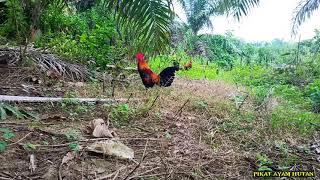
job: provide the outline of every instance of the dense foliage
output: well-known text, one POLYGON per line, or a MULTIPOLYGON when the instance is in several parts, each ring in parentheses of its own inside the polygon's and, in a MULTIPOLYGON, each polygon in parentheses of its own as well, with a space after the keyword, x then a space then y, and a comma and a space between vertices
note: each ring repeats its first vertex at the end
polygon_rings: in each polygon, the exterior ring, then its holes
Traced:
POLYGON ((259 107, 264 104, 268 96, 273 96, 279 98, 280 103, 271 114, 266 117, 275 128, 279 127, 298 130, 303 134, 312 132, 320 127, 320 117, 319 113, 320 103, 320 60, 319 45, 320 31, 316 29, 314 38, 297 42, 288 42, 278 39, 268 42, 247 43, 244 41, 233 36, 230 32, 223 35, 206 35, 196 36, 187 29, 181 29, 183 35, 180 39, 180 43, 176 47, 174 55, 164 56, 160 56, 152 61, 153 68, 159 72, 161 68, 168 66, 175 60, 179 60, 182 65, 192 59, 194 62, 192 70, 179 72, 179 76, 185 76, 191 78, 223 79, 230 82, 247 86, 251 91, 254 96, 255 107, 259 107), (196 42, 201 41, 205 46, 205 54, 197 53, 194 56, 194 51, 197 51, 196 42))

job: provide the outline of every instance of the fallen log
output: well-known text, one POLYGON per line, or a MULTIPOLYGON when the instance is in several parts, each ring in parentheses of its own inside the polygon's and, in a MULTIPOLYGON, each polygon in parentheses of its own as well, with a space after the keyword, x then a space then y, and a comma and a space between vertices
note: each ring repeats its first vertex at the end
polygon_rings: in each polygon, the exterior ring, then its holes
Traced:
POLYGON ((130 71, 137 71, 137 68, 131 67, 118 67, 114 65, 106 65, 106 68, 113 69, 118 69, 130 71))
POLYGON ((127 99, 129 98, 110 99, 91 98, 70 98, 52 97, 36 97, 20 96, 16 96, 0 95, 0 102, 29 102, 33 103, 38 102, 61 102, 65 101, 78 102, 91 102, 110 103, 118 103, 130 101, 139 101, 143 99, 135 98, 127 99))

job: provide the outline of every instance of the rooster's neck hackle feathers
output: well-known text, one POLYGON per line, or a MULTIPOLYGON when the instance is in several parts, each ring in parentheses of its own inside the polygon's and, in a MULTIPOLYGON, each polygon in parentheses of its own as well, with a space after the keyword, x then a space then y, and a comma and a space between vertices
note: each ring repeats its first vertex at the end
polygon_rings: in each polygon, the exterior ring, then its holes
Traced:
POLYGON ((160 76, 153 72, 147 63, 144 58, 145 58, 143 53, 137 53, 136 56, 137 61, 138 65, 138 71, 142 80, 142 81, 146 88, 153 87, 155 83, 156 84, 159 85, 160 83, 160 76))

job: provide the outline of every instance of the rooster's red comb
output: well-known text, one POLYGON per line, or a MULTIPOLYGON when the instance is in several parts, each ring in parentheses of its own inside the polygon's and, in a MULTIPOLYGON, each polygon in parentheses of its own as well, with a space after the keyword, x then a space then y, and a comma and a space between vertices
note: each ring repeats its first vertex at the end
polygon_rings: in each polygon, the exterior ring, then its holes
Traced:
POLYGON ((144 58, 144 54, 142 53, 137 53, 136 56, 137 59, 139 59, 143 60, 144 58))

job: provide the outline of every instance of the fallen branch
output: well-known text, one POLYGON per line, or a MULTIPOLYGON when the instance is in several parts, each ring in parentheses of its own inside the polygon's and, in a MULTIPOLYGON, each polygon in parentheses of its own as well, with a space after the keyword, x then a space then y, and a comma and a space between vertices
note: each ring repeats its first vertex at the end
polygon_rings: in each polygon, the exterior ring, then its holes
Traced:
POLYGON ((125 70, 130 71, 137 71, 137 68, 129 67, 120 67, 113 65, 106 65, 106 68, 115 69, 125 70))
MULTIPOLYGON (((126 102, 129 100, 124 98, 114 99, 108 99, 90 98, 62 98, 58 97, 54 98, 50 97, 37 97, 19 96, 14 96, 0 95, 0 102, 32 102, 30 103, 39 102, 61 102, 65 101, 78 102, 94 102, 109 103, 113 103, 126 102)), ((131 98, 130 101, 139 101, 143 99, 131 98)))

